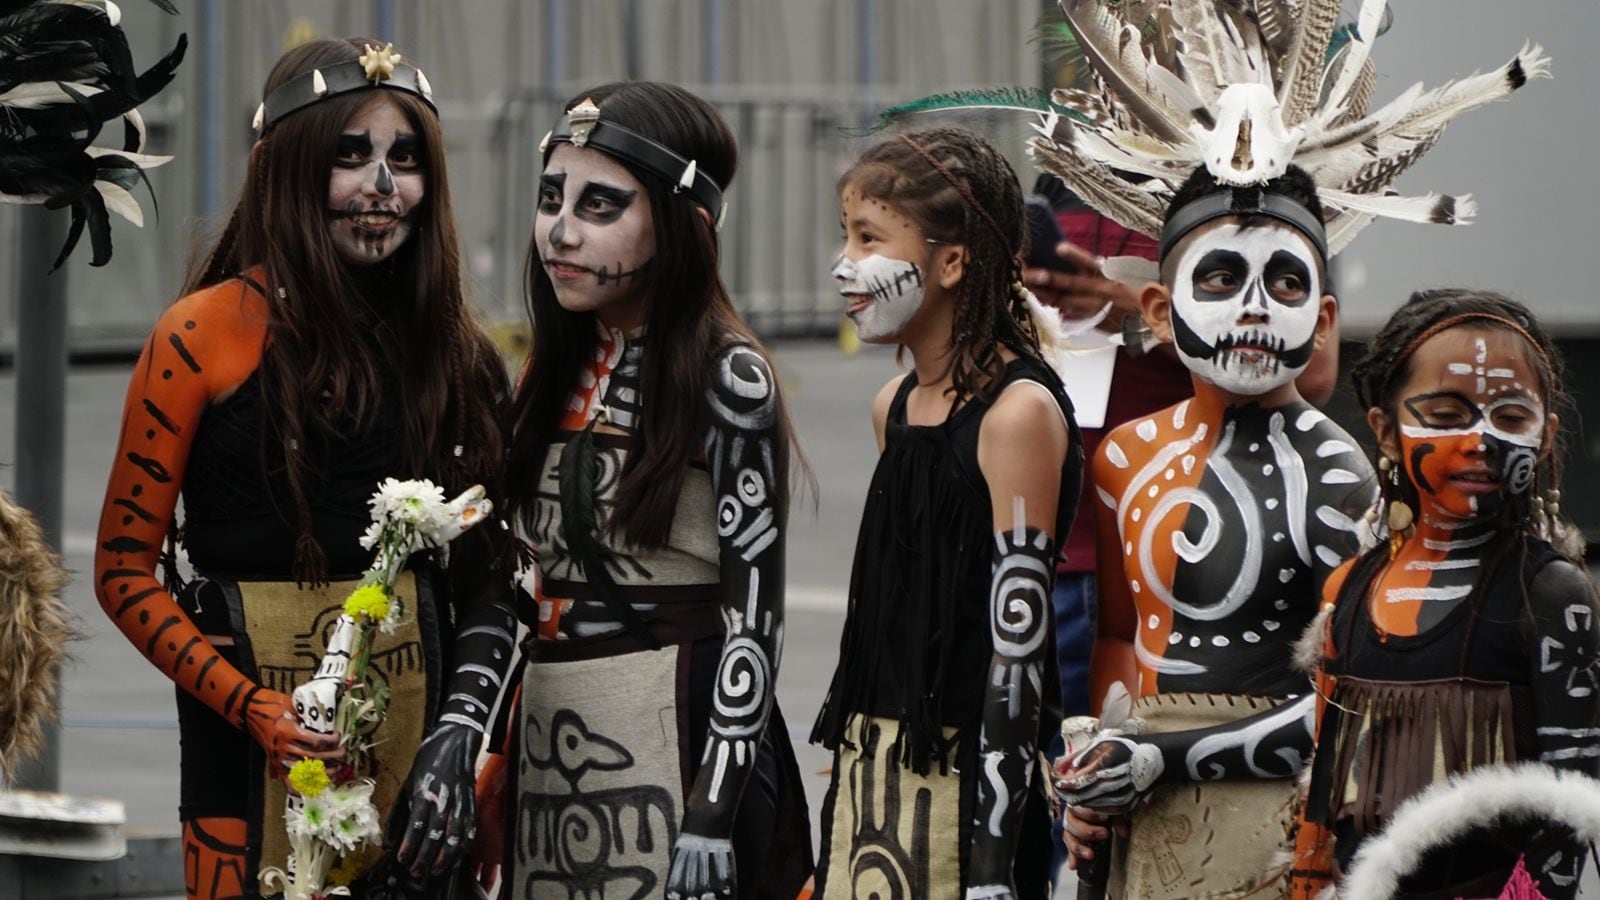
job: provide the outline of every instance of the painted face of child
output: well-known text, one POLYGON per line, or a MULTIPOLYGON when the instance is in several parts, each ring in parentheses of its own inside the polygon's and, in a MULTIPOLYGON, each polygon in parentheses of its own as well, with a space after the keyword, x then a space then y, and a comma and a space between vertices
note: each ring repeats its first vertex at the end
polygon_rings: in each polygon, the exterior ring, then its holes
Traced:
POLYGON ((1526 341, 1517 334, 1501 329, 1460 326, 1443 331, 1424 342, 1410 358, 1408 382, 1397 390, 1400 461, 1419 494, 1424 510, 1449 519, 1468 519, 1494 514, 1509 496, 1525 492, 1534 481, 1536 464, 1546 436, 1546 411, 1539 395, 1539 382, 1526 341))
POLYGON ((841 220, 845 235, 845 246, 832 271, 846 304, 845 310, 856 326, 861 340, 871 343, 896 343, 923 304, 926 245, 921 228, 883 201, 864 196, 857 188, 847 186, 841 195, 841 220))
POLYGON ((1203 379, 1230 393, 1249 396, 1264 394, 1292 381, 1308 364, 1315 348, 1316 330, 1323 291, 1316 252, 1308 240, 1296 230, 1274 224, 1254 224, 1247 228, 1225 219, 1192 237, 1180 256, 1172 274, 1172 322, 1176 348, 1186 366, 1203 379))
POLYGON ((557 144, 541 177, 535 231, 537 249, 560 306, 572 312, 594 311, 622 319, 640 318, 646 295, 645 277, 657 253, 653 217, 647 189, 621 162, 598 150, 557 144))
POLYGON ((412 233, 414 217, 425 196, 425 165, 420 138, 400 105, 379 90, 346 122, 337 146, 328 189, 328 230, 337 253, 350 266, 366 266, 390 258, 412 233))

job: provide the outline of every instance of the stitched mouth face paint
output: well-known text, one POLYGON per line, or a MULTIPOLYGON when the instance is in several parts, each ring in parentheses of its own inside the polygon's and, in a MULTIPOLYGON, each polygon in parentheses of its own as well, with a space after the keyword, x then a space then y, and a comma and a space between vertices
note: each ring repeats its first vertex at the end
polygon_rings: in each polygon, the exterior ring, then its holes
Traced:
POLYGON ((537 249, 561 307, 571 311, 594 311, 642 301, 656 250, 653 219, 646 187, 621 163, 600 151, 563 144, 556 146, 541 178, 535 232, 537 249))
POLYGON ((380 92, 374 92, 374 99, 360 108, 347 122, 337 145, 328 191, 328 230, 335 249, 346 263, 356 266, 370 265, 389 258, 411 236, 413 215, 425 195, 425 166, 420 139, 400 106, 380 92))
POLYGON ((1293 229, 1275 225, 1242 226, 1225 221, 1191 240, 1175 267, 1172 284, 1172 319, 1176 348, 1186 366, 1203 379, 1233 394, 1258 396, 1290 382, 1306 367, 1314 350, 1319 304, 1323 291, 1316 254, 1308 242, 1293 229))
POLYGON ((1533 483, 1546 429, 1546 412, 1536 394, 1538 381, 1517 336, 1498 330, 1454 328, 1428 339, 1414 354, 1410 363, 1413 374, 1400 393, 1399 440, 1403 465, 1425 506, 1446 518, 1469 519, 1496 513, 1509 496, 1526 492, 1533 483))
POLYGON ((921 306, 924 298, 922 269, 914 263, 872 254, 855 262, 841 255, 831 273, 840 286, 840 292, 847 300, 846 312, 856 325, 860 338, 868 342, 883 342, 895 339, 921 306))
POLYGON ((913 261, 926 257, 928 244, 917 224, 886 202, 863 194, 854 187, 847 187, 841 194, 841 222, 845 235, 845 245, 831 272, 845 300, 845 311, 855 324, 861 340, 873 343, 896 343, 925 301, 924 266, 913 261))

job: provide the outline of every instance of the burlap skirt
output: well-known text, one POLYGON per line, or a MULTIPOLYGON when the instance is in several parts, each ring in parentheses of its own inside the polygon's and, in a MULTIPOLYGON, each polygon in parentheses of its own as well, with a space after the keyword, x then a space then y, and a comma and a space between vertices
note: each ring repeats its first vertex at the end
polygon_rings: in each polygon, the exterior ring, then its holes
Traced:
MULTIPOLYGON (((1177 898, 1287 898, 1287 881, 1273 871, 1275 859, 1287 846, 1297 794, 1297 780, 1290 779, 1193 782, 1155 788, 1130 819, 1131 837, 1116 842, 1109 896, 1133 900, 1173 900, 1177 898)), ((1149 734, 1211 727, 1242 719, 1277 705, 1270 700, 1240 696, 1202 694, 1157 694, 1137 700, 1132 714, 1145 720, 1149 734)))
POLYGON ((936 760, 925 777, 901 766, 892 751, 899 726, 894 720, 854 714, 846 723, 845 738, 835 753, 834 775, 824 806, 823 838, 817 897, 832 900, 878 897, 884 900, 958 900, 962 895, 962 784, 953 747, 943 767, 936 760))
MULTIPOLYGON (((406 571, 396 585, 396 595, 405 603, 404 623, 392 634, 377 634, 368 667, 391 691, 387 715, 372 737, 375 743, 370 770, 364 774, 375 781, 373 799, 385 823, 406 779, 428 723, 435 713, 440 661, 436 608, 429 577, 406 571)), ((239 582, 211 579, 223 587, 243 672, 267 689, 287 694, 313 677, 332 629, 355 582, 339 582, 304 591, 291 582, 239 582)), ((250 885, 263 867, 283 867, 290 851, 283 818, 287 787, 280 772, 267 772, 265 754, 252 743, 249 805, 247 865, 250 885)), ((356 878, 372 869, 382 857, 382 847, 371 845, 354 871, 356 878)))

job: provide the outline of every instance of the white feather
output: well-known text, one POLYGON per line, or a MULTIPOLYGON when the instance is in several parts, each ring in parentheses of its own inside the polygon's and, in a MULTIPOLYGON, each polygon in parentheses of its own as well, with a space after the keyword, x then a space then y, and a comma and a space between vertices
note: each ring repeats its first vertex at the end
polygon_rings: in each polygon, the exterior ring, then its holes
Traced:
POLYGON ((1469 193, 1451 197, 1437 193, 1416 197, 1385 195, 1354 194, 1327 188, 1319 188, 1318 194, 1324 203, 1356 212, 1420 223, 1439 223, 1436 214, 1442 201, 1449 201, 1453 208, 1450 221, 1442 224, 1467 224, 1476 216, 1477 208, 1469 193))
POLYGON ((1397 119, 1390 130, 1402 133, 1416 133, 1441 127, 1460 115, 1491 102, 1509 97, 1513 90, 1506 74, 1519 63, 1526 79, 1550 77, 1550 61, 1539 45, 1526 45, 1511 62, 1489 73, 1474 75, 1430 91, 1414 101, 1407 114, 1397 119))
POLYGON ((35 109, 51 105, 76 102, 62 89, 63 84, 84 96, 90 96, 101 93, 103 89, 92 85, 76 82, 55 82, 29 82, 18 85, 0 95, 0 106, 8 106, 21 109, 35 109))
POLYGON ((128 191, 113 183, 101 180, 96 180, 94 186, 104 200, 107 209, 120 215, 136 226, 143 227, 144 219, 141 208, 137 201, 128 191))
POLYGON ((85 153, 93 158, 108 155, 115 155, 126 159, 145 169, 159 167, 173 160, 174 156, 166 155, 153 155, 111 148, 91 146, 84 149, 85 153))
POLYGON ((1068 339, 1059 314, 1056 310, 1046 307, 1031 291, 1026 293, 1025 302, 1028 316, 1038 337, 1042 359, 1060 375, 1063 365, 1068 339))
POLYGON ((1358 15, 1356 32, 1342 53, 1344 61, 1338 78, 1324 100, 1322 121, 1331 122, 1343 111, 1346 99, 1370 54, 1372 45, 1378 35, 1386 7, 1386 0, 1364 0, 1358 15))

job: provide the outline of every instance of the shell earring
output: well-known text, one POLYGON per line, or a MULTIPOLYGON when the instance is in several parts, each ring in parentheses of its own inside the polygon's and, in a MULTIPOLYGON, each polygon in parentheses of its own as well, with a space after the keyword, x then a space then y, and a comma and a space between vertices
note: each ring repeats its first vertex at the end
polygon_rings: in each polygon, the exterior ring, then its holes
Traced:
POLYGON ((1382 517, 1389 531, 1390 556, 1391 560, 1397 555, 1400 545, 1414 524, 1415 514, 1411 506, 1399 497, 1400 489, 1399 467, 1397 463, 1386 455, 1378 460, 1379 472, 1387 475, 1391 488, 1387 493, 1391 496, 1382 517))

